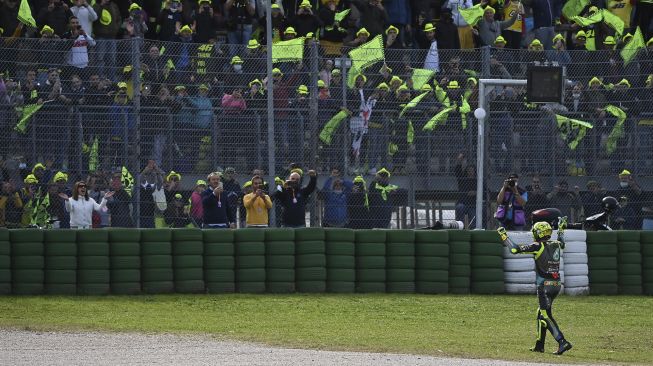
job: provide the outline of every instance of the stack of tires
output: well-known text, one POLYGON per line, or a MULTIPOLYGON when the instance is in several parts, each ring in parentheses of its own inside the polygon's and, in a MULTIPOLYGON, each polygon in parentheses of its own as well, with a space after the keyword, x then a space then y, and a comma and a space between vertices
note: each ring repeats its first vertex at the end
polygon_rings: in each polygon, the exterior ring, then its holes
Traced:
POLYGON ((471 280, 471 232, 464 230, 452 230, 448 231, 449 241, 449 292, 456 294, 466 294, 470 292, 471 280))
MULTIPOLYGON (((512 254, 508 247, 503 247, 503 257, 505 292, 513 294, 536 294, 536 281, 535 262, 532 255, 528 254, 512 254)), ((509 235, 511 240, 518 245, 528 244, 533 242, 533 237, 531 232, 510 232, 509 235)), ((490 250, 484 247, 478 250, 490 250)))
POLYGON ((295 252, 296 248, 295 239, 295 231, 291 229, 282 229, 273 228, 265 230, 266 256, 266 291, 270 293, 291 293, 295 292, 295 252))
POLYGON ((493 231, 472 231, 471 235, 472 245, 471 251, 472 255, 471 263, 472 269, 472 280, 471 289, 472 293, 481 294, 499 294, 505 292, 503 263, 504 251, 503 245, 497 232, 493 231))
POLYGON ((141 267, 142 289, 144 293, 153 294, 170 293, 174 292, 174 277, 172 253, 172 234, 170 229, 158 229, 154 230, 141 230, 141 267))
POLYGON ((620 294, 635 295, 641 295, 643 282, 642 275, 642 254, 640 240, 640 231, 618 231, 618 282, 620 294))
POLYGON ((431 231, 426 230, 415 232, 415 248, 416 270, 415 274, 416 282, 416 292, 429 294, 448 293, 449 289, 449 236, 447 231, 431 231))
POLYGON ((23 230, 12 230, 10 233, 11 249, 11 267, 12 293, 16 295, 35 295, 44 293, 44 254, 43 231, 35 229, 27 229, 23 230))
POLYGON ((236 255, 235 259, 236 267, 236 290, 241 293, 264 293, 266 289, 265 237, 265 230, 249 228, 250 229, 241 229, 235 231, 235 251, 236 255))
POLYGON ((582 230, 567 230, 565 233, 565 248, 563 251, 564 271, 565 275, 564 282, 564 293, 573 296, 589 294, 589 276, 588 261, 586 239, 586 232, 582 230))
POLYGON ((357 230, 355 233, 356 274, 356 292, 363 293, 381 293, 386 292, 386 231, 382 230, 357 230))
POLYGON ((334 229, 325 229, 325 243, 327 266, 327 279, 326 288, 327 292, 336 293, 351 293, 355 292, 356 284, 356 269, 355 244, 355 231, 350 229, 334 229))
POLYGON ((110 249, 109 244, 108 231, 104 230, 79 230, 77 233, 77 259, 78 263, 77 280, 77 293, 83 295, 106 295, 110 293, 110 249))
POLYGON ((203 254, 204 247, 202 231, 194 228, 180 228, 172 230, 172 242, 173 264, 174 271, 173 273, 175 292, 180 293, 205 293, 203 254))
POLYGON ((391 230, 387 232, 386 255, 386 264, 387 268, 386 273, 386 291, 390 293, 414 293, 416 289, 415 286, 415 230, 391 230))
POLYGON ((0 295, 7 295, 11 293, 11 244, 9 240, 9 231, 5 228, 0 228, 0 295))
POLYGON ((133 229, 112 229, 109 231, 111 280, 111 293, 128 295, 133 294, 139 294, 141 291, 141 254, 140 237, 141 231, 133 229))
POLYGON ((614 295, 618 294, 618 235, 617 231, 604 231, 600 232, 587 232, 587 248, 589 273, 590 291, 591 295, 614 295))
POLYGON ((44 236, 45 270, 44 274, 45 282, 45 286, 44 293, 54 295, 75 295, 77 292, 77 234, 75 230, 46 230, 44 236))
POLYGON ((653 232, 649 231, 642 231, 640 234, 640 238, 642 258, 643 282, 643 293, 646 295, 653 295, 653 232))
POLYGON ((235 292, 235 260, 234 237, 234 231, 230 230, 203 230, 204 254, 204 279, 207 292, 216 294, 221 293, 231 293, 235 292))
POLYGON ((324 229, 320 228, 301 228, 295 230, 295 266, 296 286, 297 292, 321 293, 326 291, 327 271, 325 235, 324 229))

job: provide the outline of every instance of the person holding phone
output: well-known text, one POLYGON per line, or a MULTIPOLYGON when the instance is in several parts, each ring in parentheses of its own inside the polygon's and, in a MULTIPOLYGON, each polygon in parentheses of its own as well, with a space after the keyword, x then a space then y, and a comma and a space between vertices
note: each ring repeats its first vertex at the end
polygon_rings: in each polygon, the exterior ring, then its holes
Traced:
POLYGON ((269 221, 268 211, 272 208, 272 202, 270 196, 263 191, 263 180, 260 176, 256 175, 251 180, 253 191, 243 197, 243 203, 247 213, 246 218, 246 227, 256 227, 261 228, 268 227, 269 221))
POLYGON ((236 219, 230 207, 229 201, 224 191, 223 185, 221 181, 221 173, 217 172, 212 172, 207 176, 208 188, 202 194, 203 220, 203 227, 212 229, 229 228, 236 228, 236 219))

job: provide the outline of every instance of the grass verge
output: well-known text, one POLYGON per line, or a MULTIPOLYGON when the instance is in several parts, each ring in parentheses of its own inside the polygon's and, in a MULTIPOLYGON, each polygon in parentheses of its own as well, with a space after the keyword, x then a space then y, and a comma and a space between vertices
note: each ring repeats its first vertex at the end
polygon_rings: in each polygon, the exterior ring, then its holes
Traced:
MULTIPOLYGON (((559 297, 554 304, 554 315, 566 337, 574 344, 574 348, 562 357, 530 353, 528 349, 534 343, 537 305, 535 296, 379 295, 239 295, 181 295, 86 297, 0 297, 0 327, 14 327, 38 330, 90 330, 210 334, 221 338, 260 342, 277 346, 317 349, 407 353, 428 355, 546 362, 583 363, 626 363, 647 364, 653 360, 653 297, 559 297)), ((557 344, 548 334, 547 351, 552 352, 557 344)))

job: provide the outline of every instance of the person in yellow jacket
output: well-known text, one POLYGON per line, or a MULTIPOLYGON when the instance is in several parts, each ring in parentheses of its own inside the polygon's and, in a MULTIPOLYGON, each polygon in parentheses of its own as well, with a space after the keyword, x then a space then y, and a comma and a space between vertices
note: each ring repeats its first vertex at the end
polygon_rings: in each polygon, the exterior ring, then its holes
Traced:
POLYGON ((253 192, 243 196, 243 203, 247 212, 246 219, 246 227, 268 227, 269 223, 268 210, 272 209, 272 202, 270 196, 263 191, 263 179, 259 176, 255 176, 251 179, 253 192))

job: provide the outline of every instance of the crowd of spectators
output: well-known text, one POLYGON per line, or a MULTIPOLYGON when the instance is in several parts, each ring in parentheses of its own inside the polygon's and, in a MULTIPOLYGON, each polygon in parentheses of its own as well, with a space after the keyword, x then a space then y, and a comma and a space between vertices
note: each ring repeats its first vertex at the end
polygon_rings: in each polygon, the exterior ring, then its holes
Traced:
MULTIPOLYGON (((612 175, 617 167, 631 168, 653 158, 651 130, 636 123, 651 117, 653 93, 653 37, 649 2, 593 1, 579 14, 586 17, 605 9, 621 19, 626 29, 619 35, 605 21, 583 27, 561 15, 563 0, 483 1, 484 17, 472 28, 459 13, 479 3, 471 0, 428 1, 378 0, 222 0, 133 2, 108 0, 28 1, 38 27, 27 27, 17 20, 19 1, 0 0, 0 107, 2 156, 18 164, 52 161, 52 168, 85 176, 92 162, 105 169, 136 153, 144 166, 149 159, 167 170, 200 174, 213 169, 215 159, 248 172, 266 162, 266 90, 274 87, 276 161, 317 161, 316 171, 329 172, 350 160, 352 168, 346 175, 374 175, 385 166, 394 174, 415 173, 464 176, 465 213, 468 217, 474 210, 473 168, 454 172, 454 158, 462 146, 470 148, 475 126, 466 124, 476 106, 479 75, 497 78, 524 78, 530 63, 566 65, 569 82, 563 102, 540 105, 525 104, 525 88, 496 88, 491 91, 490 156, 494 172, 505 175, 519 165, 521 175, 612 175), (272 81, 266 78, 265 8, 271 5, 273 42, 305 37, 304 60, 275 62, 272 81), (354 88, 347 87, 349 70, 339 57, 379 35, 383 38, 385 58, 355 76, 354 88), (595 125, 575 150, 568 147, 556 131, 554 113, 565 113, 595 125), (614 154, 604 152, 617 120, 605 111, 608 103, 623 109, 629 122, 614 154), (331 137, 331 144, 319 143, 316 136, 331 117, 344 108, 352 116, 331 137), (619 52, 639 26, 647 45, 627 64, 619 52), (44 105, 30 122, 27 135, 14 131, 24 106, 44 105), (451 105, 461 107, 431 133, 424 129, 433 116, 451 105), (413 69, 430 69, 437 73, 422 86, 414 88, 413 69), (425 93, 418 104, 405 108, 410 100, 425 93), (351 9, 342 21, 336 21, 336 13, 351 9), (140 133, 138 150, 134 144, 137 125, 140 133)), ((561 189, 545 194, 546 203, 563 201, 574 191, 561 189)), ((357 189, 354 181, 351 186, 338 186, 326 197, 332 202, 344 201, 341 192, 357 189)), ((340 226, 344 209, 327 220, 340 226)))

